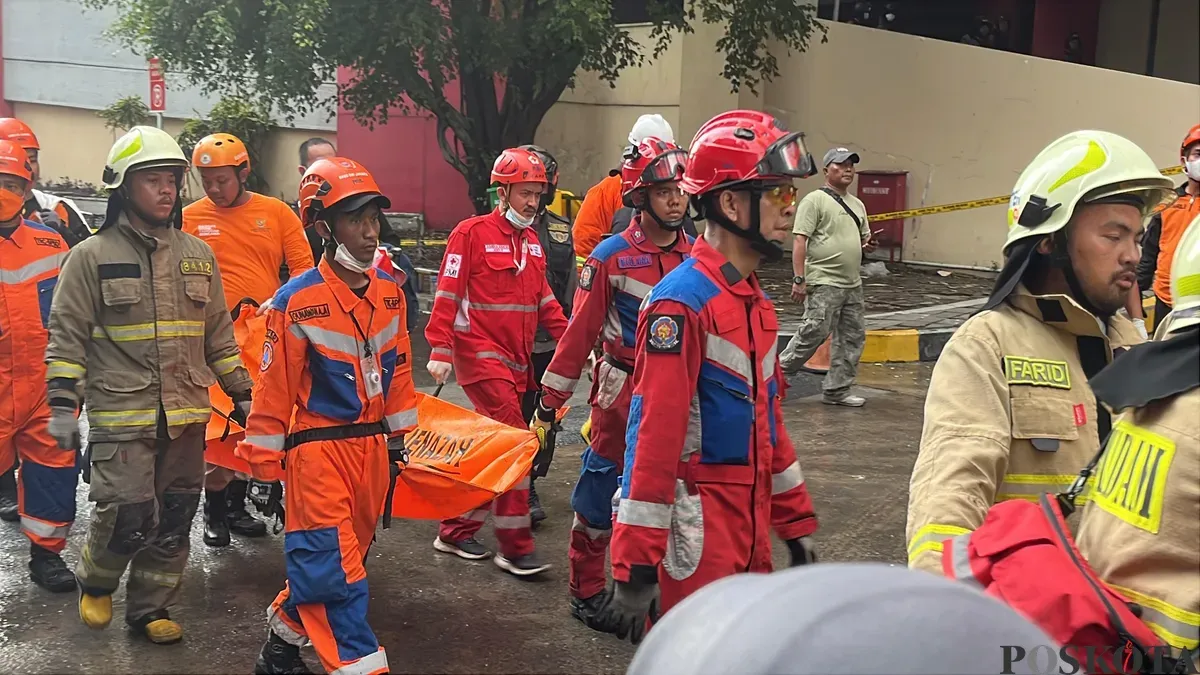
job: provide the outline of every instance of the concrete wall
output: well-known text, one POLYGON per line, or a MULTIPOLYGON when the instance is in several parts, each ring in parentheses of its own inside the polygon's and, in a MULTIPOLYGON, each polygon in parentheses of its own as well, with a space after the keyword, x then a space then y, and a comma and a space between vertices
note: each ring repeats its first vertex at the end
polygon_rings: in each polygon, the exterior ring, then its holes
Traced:
MULTIPOLYGON (((1026 163, 1052 139, 1078 128, 1100 128, 1125 135, 1145 148, 1162 168, 1177 164, 1179 142, 1200 112, 1199 86, 841 24, 829 24, 829 43, 812 45, 809 52, 781 60, 782 77, 766 89, 763 108, 784 118, 792 129, 806 130, 816 158, 832 145, 845 145, 858 151, 863 159, 860 169, 907 170, 909 208, 1008 194, 1026 163)), ((904 259, 981 266, 998 264, 1005 233, 1004 206, 906 220, 904 259)), ((805 191, 820 187, 820 176, 805 180, 805 191)))
MULTIPOLYGON (((13 102, 14 114, 30 125, 38 136, 42 146, 39 157, 43 182, 57 182, 61 179, 86 182, 98 186, 108 152, 116 136, 92 110, 18 102, 13 102)), ((298 162, 298 145, 316 133, 336 142, 336 134, 294 129, 277 129, 268 140, 264 152, 265 176, 270 185, 268 195, 294 200, 299 181, 298 162)), ((183 120, 168 118, 164 120, 164 129, 173 135, 178 134, 183 124, 183 120)), ((202 196, 197 177, 193 175, 187 196, 194 198, 202 196)))
MULTIPOLYGON (((1104 0, 1100 3, 1096 63, 1100 67, 1141 74, 1146 72, 1151 23, 1151 3, 1140 0, 1104 0)), ((1200 3, 1195 0, 1161 0, 1156 45, 1153 76, 1196 84, 1200 84, 1200 54, 1197 50, 1196 26, 1200 24, 1200 3)), ((1200 100, 1194 107, 1200 108, 1200 100)))

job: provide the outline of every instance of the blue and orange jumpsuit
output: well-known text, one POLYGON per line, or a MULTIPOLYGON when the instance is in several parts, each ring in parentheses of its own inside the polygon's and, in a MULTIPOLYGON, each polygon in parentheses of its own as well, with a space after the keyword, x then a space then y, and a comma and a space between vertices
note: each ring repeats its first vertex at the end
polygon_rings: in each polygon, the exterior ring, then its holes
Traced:
MULTIPOLYGON (((477 412, 499 422, 522 429, 528 429, 521 408, 522 393, 536 387, 530 362, 539 325, 545 327, 553 341, 561 338, 568 322, 546 279, 546 257, 533 227, 517 230, 498 209, 486 215, 474 217, 460 223, 450 235, 439 274, 436 295, 425 333, 431 348, 430 361, 452 362, 457 380, 477 412)), ((531 554, 534 548, 528 504, 529 477, 490 504, 442 524, 438 536, 445 542, 464 541, 479 531, 492 505, 495 509, 493 521, 502 555, 511 559, 531 554)))
POLYGON ((604 590, 606 585, 605 560, 612 527, 612 501, 622 469, 634 365, 634 347, 639 307, 652 288, 668 273, 689 257, 693 239, 680 232, 674 245, 665 251, 647 238, 637 215, 628 229, 601 242, 591 253, 580 274, 571 321, 542 380, 544 406, 558 409, 572 396, 586 361, 598 339, 603 339, 603 358, 596 364, 590 396, 592 430, 590 446, 584 452, 580 476, 571 497, 575 515, 569 547, 569 585, 572 596, 585 600, 604 590))
POLYGON ((746 278, 704 239, 697 239, 690 259, 663 278, 653 289, 639 318, 633 393, 626 440, 625 472, 611 546, 613 579, 623 582, 659 583, 663 613, 700 588, 727 575, 771 571, 771 527, 785 541, 813 534, 818 525, 795 451, 781 420, 781 374, 777 357, 778 322, 775 311, 753 276, 746 278))
POLYGON ((291 280, 276 293, 267 314, 267 337, 245 438, 236 452, 250 463, 254 477, 260 480, 285 480, 285 558, 288 583, 269 608, 269 626, 277 636, 298 647, 310 640, 328 672, 344 670, 367 674, 387 671, 387 658, 366 621, 368 590, 364 561, 382 511, 390 480, 387 437, 402 436, 415 427, 417 415, 403 293, 393 277, 373 268, 368 274, 370 281, 361 298, 337 277, 327 260, 291 280), (279 465, 287 453, 285 469, 279 465))
POLYGON ((51 414, 47 399, 45 352, 48 340, 47 326, 52 298, 62 263, 67 253, 67 245, 62 236, 48 226, 24 220, 6 237, 0 236, 0 472, 9 471, 20 453, 21 463, 18 503, 22 529, 34 544, 60 554, 65 546, 66 536, 75 517, 75 494, 78 472, 76 451, 59 448, 47 430, 51 414))

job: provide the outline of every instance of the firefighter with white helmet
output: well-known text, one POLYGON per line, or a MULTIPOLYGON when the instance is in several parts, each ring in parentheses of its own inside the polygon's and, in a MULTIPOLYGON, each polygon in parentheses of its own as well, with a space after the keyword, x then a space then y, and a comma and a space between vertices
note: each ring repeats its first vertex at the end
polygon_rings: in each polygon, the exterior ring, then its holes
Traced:
POLYGON ((1095 482, 1080 522, 1078 546, 1100 578, 1142 608, 1141 618, 1167 645, 1196 654, 1200 644, 1200 522, 1200 379, 1200 220, 1199 216, 1190 222, 1174 252, 1170 280, 1174 309, 1161 324, 1154 341, 1135 348, 1097 376, 1091 383, 1097 398, 1119 415, 1098 466, 1095 482))
POLYGON ((942 541, 978 528, 992 503, 1014 498, 1035 499, 1042 493, 1064 491, 1096 451, 1112 425, 1108 412, 1099 407, 1087 381, 1127 347, 1143 341, 1130 320, 1120 313, 1134 284, 1143 224, 1155 207, 1170 197, 1173 186, 1144 151, 1124 137, 1101 131, 1076 131, 1059 138, 1042 150, 1020 176, 1010 202, 1004 267, 983 310, 964 323, 949 340, 934 369, 927 396, 921 444, 911 480, 907 527, 908 565, 940 574, 942 541))

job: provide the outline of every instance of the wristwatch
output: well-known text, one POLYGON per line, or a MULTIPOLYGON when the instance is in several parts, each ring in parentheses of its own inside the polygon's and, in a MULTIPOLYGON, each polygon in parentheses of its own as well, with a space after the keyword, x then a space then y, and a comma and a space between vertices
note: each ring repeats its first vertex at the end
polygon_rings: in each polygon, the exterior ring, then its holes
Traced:
POLYGON ((802 275, 797 275, 793 277, 793 285, 801 285, 805 283, 805 277, 802 275))

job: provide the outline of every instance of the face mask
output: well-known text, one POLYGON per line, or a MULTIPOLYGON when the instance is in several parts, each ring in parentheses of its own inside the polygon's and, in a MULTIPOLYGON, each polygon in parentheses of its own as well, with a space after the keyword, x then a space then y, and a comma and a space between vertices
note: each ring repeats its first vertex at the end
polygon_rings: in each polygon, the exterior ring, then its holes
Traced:
POLYGON ((515 227, 518 229, 523 229, 528 227, 533 224, 535 217, 524 218, 510 206, 507 210, 505 215, 507 220, 515 227))
POLYGON ((334 260, 343 266, 355 272, 365 274, 372 267, 373 261, 363 262, 354 257, 348 250, 344 244, 339 244, 335 252, 334 260))
POLYGON ((0 189, 0 222, 7 222, 17 217, 23 209, 25 202, 24 198, 15 194, 8 190, 4 189, 0 189))
POLYGON ((1185 161, 1185 172, 1190 179, 1200 181, 1200 158, 1196 159, 1185 161))

